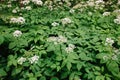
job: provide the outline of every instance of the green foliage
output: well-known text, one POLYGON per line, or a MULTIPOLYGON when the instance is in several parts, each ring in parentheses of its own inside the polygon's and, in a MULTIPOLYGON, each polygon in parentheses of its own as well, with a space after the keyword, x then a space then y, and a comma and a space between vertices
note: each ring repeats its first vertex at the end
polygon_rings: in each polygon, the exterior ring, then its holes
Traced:
MULTIPOLYGON (((0 3, 0 59, 0 80, 17 80, 15 79, 23 80, 81 80, 79 79, 86 80, 120 80, 120 72, 119 68, 120 62, 120 34, 119 30, 120 25, 114 22, 114 21, 119 15, 112 10, 119 8, 117 1, 107 1, 102 9, 96 9, 95 6, 87 6, 83 4, 85 4, 87 0, 83 0, 82 7, 76 8, 77 3, 80 4, 81 0, 66 0, 65 2, 60 0, 58 1, 54 0, 51 4, 53 5, 51 10, 50 4, 46 5, 38 6, 31 2, 29 4, 23 6, 18 2, 12 1, 12 7, 8 9, 7 2, 0 3), (13 17, 17 18, 22 16, 25 20, 25 24, 10 23, 10 19, 13 17), (31 6, 32 10, 22 10, 21 7, 31 6), (17 6, 19 10, 18 13, 12 13, 12 10, 17 6), (107 16, 103 16, 103 12, 110 11, 110 15, 107 16), (72 14, 70 11, 71 9, 75 10, 72 14), (58 25, 57 26, 53 25, 55 21, 58 25), (73 3, 70 6, 69 2, 73 3), (58 2, 62 2, 59 5, 58 2), (112 5, 109 8, 108 5, 112 5), (65 21, 67 18, 68 22, 65 21)), ((45 3, 46 0, 42 2, 45 3)))

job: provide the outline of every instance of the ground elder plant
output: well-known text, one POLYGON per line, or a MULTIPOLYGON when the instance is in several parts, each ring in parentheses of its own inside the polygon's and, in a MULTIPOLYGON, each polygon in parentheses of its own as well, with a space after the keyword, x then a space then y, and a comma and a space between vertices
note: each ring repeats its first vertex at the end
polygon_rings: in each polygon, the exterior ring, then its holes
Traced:
POLYGON ((0 61, 0 80, 120 80, 120 48, 119 50, 120 44, 120 31, 120 0, 53 0, 18 0, 20 1, 14 0, 1 0, 0 3, 0 61))

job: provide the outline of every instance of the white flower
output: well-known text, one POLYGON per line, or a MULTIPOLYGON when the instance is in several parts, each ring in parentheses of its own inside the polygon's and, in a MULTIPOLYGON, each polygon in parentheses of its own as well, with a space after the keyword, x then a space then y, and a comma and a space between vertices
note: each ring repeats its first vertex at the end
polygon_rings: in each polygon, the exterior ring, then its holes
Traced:
POLYGON ((30 0, 24 0, 19 3, 21 3, 25 5, 29 4, 30 2, 30 0))
POLYGON ((22 32, 18 30, 16 30, 15 32, 14 30, 13 36, 16 37, 20 37, 22 34, 22 32))
POLYGON ((71 44, 70 43, 66 49, 65 47, 65 51, 68 53, 73 52, 73 51, 75 47, 75 45, 71 44))
POLYGON ((19 58, 17 62, 19 62, 17 63, 22 65, 26 60, 26 58, 22 57, 20 58, 19 58))
POLYGON ((114 42, 115 41, 110 38, 106 38, 106 42, 105 45, 112 45, 114 42))
POLYGON ((13 6, 10 4, 8 4, 7 7, 10 8, 13 6))
POLYGON ((13 18, 10 19, 10 23, 16 23, 16 21, 17 19, 13 17, 13 18))
POLYGON ((110 12, 105 12, 104 11, 103 16, 109 16, 110 14, 110 12))
POLYGON ((117 19, 119 19, 120 21, 120 13, 118 16, 117 14, 117 19))
POLYGON ((112 58, 112 60, 118 60, 117 55, 113 55, 112 58))
POLYGON ((42 6, 43 4, 44 3, 40 0, 32 0, 33 3, 37 5, 42 6))
POLYGON ((87 0, 87 5, 92 7, 96 5, 95 4, 93 0, 89 0, 88 2, 87 0))
POLYGON ((25 9, 27 10, 31 10, 32 9, 31 6, 26 6, 25 9))
POLYGON ((25 19, 22 17, 18 17, 17 19, 18 23, 22 24, 25 23, 25 19))
POLYGON ((17 11, 18 10, 14 9, 13 8, 12 13, 17 13, 17 11))
POLYGON ((36 63, 37 63, 38 59, 39 61, 39 56, 36 56, 36 55, 28 59, 31 64, 36 63))
POLYGON ((75 48, 75 45, 71 44, 70 44, 67 46, 73 49, 75 48))
POLYGON ((63 43, 67 42, 67 38, 66 38, 61 35, 57 37, 52 36, 54 37, 49 37, 48 40, 49 41, 51 42, 52 41, 55 43, 53 44, 63 43))
POLYGON ((62 20, 61 18, 61 21, 63 25, 68 24, 72 22, 71 19, 67 18, 63 18, 62 20))
POLYGON ((57 37, 52 36, 54 37, 50 37, 49 36, 48 41, 52 42, 50 41, 57 41, 57 37))
POLYGON ((14 18, 14 17, 10 19, 10 23, 11 23, 24 24, 25 23, 25 19, 22 17, 14 18))
POLYGON ((67 38, 66 38, 61 35, 59 35, 58 38, 58 42, 61 43, 67 42, 67 38))
POLYGON ((88 15, 91 16, 92 16, 92 12, 88 12, 88 15))
POLYGON ((25 8, 23 7, 21 7, 21 10, 25 10, 25 8))
POLYGON ((119 24, 120 24, 120 19, 114 19, 114 23, 119 24))
POLYGON ((20 11, 18 6, 17 8, 16 6, 16 8, 12 10, 12 13, 16 13, 20 11))
POLYGON ((102 0, 98 0, 94 3, 99 4, 104 4, 104 1, 102 0))
POLYGON ((55 26, 59 26, 59 23, 55 22, 54 21, 51 25, 55 27, 55 26))
POLYGON ((73 14, 75 11, 74 9, 71 9, 69 12, 73 14))
POLYGON ((117 4, 120 5, 120 0, 118 0, 117 4))

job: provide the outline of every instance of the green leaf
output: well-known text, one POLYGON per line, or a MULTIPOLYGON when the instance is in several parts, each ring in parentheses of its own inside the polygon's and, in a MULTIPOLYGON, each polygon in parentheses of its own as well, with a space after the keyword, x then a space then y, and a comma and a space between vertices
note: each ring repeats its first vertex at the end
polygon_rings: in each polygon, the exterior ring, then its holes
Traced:
POLYGON ((59 80, 57 77, 53 77, 49 80, 59 80))
POLYGON ((84 53, 80 53, 79 58, 80 56, 81 60, 84 60, 86 61, 93 60, 84 53))
POLYGON ((77 64, 77 69, 80 70, 81 69, 83 65, 82 64, 84 63, 80 62, 78 63, 77 64))
POLYGON ((107 77, 106 76, 106 80, 111 80, 111 78, 107 77))
POLYGON ((105 80, 105 77, 101 75, 102 76, 98 76, 94 79, 97 80, 105 80))
POLYGON ((75 75, 74 80, 81 80, 79 76, 77 75, 75 75))
POLYGON ((4 37, 2 36, 0 36, 0 46, 4 41, 4 37))
POLYGON ((18 74, 22 71, 22 67, 18 68, 13 69, 12 74, 12 76, 14 76, 18 74))
POLYGON ((48 53, 50 51, 54 51, 55 49, 55 47, 53 43, 50 43, 48 47, 47 48, 48 53))
POLYGON ((108 70, 114 75, 118 74, 119 72, 119 66, 115 61, 111 61, 106 64, 108 70))
POLYGON ((5 76, 8 74, 2 69, 0 69, 0 77, 5 76))
POLYGON ((99 59, 103 59, 104 56, 108 56, 107 55, 106 53, 100 53, 96 55, 96 58, 99 59))
POLYGON ((68 77, 69 73, 68 71, 65 72, 61 74, 61 79, 64 79, 68 77))
POLYGON ((37 78, 31 77, 30 76, 29 80, 37 80, 37 78))
POLYGON ((78 55, 75 53, 70 53, 68 56, 69 58, 74 59, 79 59, 78 55))
POLYGON ((72 66, 73 65, 69 62, 67 62, 66 66, 68 70, 70 70, 72 66))
POLYGON ((74 80, 75 74, 74 72, 70 74, 69 79, 70 80, 74 80))
POLYGON ((40 80, 46 80, 46 78, 47 77, 44 76, 40 77, 40 80))
POLYGON ((16 43, 15 42, 11 42, 9 45, 9 49, 14 49, 12 48, 16 47, 16 43))

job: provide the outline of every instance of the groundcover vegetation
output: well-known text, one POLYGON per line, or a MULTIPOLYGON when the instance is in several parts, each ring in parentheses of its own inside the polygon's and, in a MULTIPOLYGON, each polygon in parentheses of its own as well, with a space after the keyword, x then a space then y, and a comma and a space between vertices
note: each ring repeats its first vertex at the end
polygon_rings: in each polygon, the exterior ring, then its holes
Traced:
POLYGON ((120 80, 120 48, 119 50, 120 44, 120 0, 62 0, 0 0, 0 80, 120 80))

